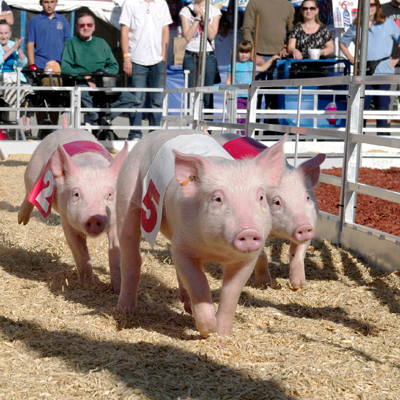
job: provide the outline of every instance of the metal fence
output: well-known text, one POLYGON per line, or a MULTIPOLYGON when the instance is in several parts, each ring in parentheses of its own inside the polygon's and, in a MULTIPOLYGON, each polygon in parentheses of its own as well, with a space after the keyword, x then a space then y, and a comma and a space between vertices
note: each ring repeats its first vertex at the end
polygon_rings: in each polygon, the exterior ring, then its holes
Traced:
MULTIPOLYGON (((163 91, 164 100, 162 109, 114 109, 121 112, 159 112, 163 114, 162 127, 142 127, 142 129, 185 128, 189 127, 199 129, 206 127, 211 133, 246 131, 246 135, 259 140, 276 141, 280 134, 286 133, 293 144, 293 164, 296 165, 302 149, 303 141, 316 142, 316 152, 323 152, 331 141, 339 142, 343 147, 342 178, 321 174, 320 182, 341 187, 341 192, 339 217, 322 212, 317 230, 317 235, 345 248, 351 249, 359 254, 371 264, 381 269, 391 271, 399 268, 400 250, 400 238, 395 236, 355 224, 357 195, 359 193, 400 204, 400 193, 358 183, 359 168, 363 165, 363 146, 370 145, 388 149, 400 155, 400 128, 393 125, 389 128, 381 129, 364 126, 364 121, 381 119, 400 120, 400 111, 362 111, 364 95, 385 96, 400 96, 397 87, 400 83, 400 76, 334 76, 324 78, 300 79, 283 79, 267 81, 254 81, 249 85, 238 85, 172 89, 93 88, 71 87, 34 87, 34 91, 51 90, 68 92, 70 101, 68 106, 47 108, 47 111, 70 112, 70 127, 81 127, 81 113, 87 111, 113 111, 106 108, 83 109, 79 100, 83 90, 114 92, 131 91, 163 91), (222 108, 205 111, 202 107, 202 98, 205 93, 211 93, 215 96, 223 96, 222 108), (275 96, 276 108, 262 109, 256 105, 259 95, 275 96), (237 95, 248 95, 248 109, 243 111, 236 109, 237 95), (388 84, 394 89, 390 91, 365 90, 365 85, 388 84), (169 99, 172 95, 181 97, 180 108, 174 110, 168 106, 169 99), (236 120, 238 116, 247 117, 246 124, 238 124, 236 120), (337 106, 336 110, 329 109, 328 104, 334 100, 337 106), (390 133, 390 136, 379 136, 384 131, 390 133)), ((18 118, 26 109, 21 106, 12 110, 16 112, 18 118)), ((400 215, 393 215, 393 224, 400 224, 400 215)), ((115 129, 130 129, 129 125, 111 127, 115 129)), ((43 111, 43 108, 30 108, 31 111, 43 111)), ((33 125, 33 128, 50 127, 46 126, 33 125)), ((11 109, 3 106, 0 111, 11 109)))
MULTIPOLYGON (((165 116, 169 127, 179 127, 190 126, 195 128, 206 126, 209 131, 233 132, 244 129, 247 135, 259 140, 277 140, 273 133, 290 134, 295 142, 294 153, 294 164, 296 165, 302 139, 317 141, 316 152, 323 152, 329 141, 337 141, 343 144, 342 178, 321 174, 320 182, 341 187, 339 217, 321 211, 316 235, 359 254, 371 264, 383 270, 392 271, 399 268, 400 250, 400 238, 355 223, 357 194, 360 193, 400 204, 400 193, 364 184, 358 182, 359 169, 363 161, 362 146, 371 145, 393 150, 399 156, 400 142, 400 127, 380 128, 364 127, 364 121, 384 119, 400 120, 400 111, 363 111, 361 105, 365 95, 382 96, 400 96, 396 86, 400 84, 400 76, 336 76, 326 78, 255 81, 250 85, 223 86, 180 90, 170 90, 165 93, 179 93, 192 96, 192 105, 188 113, 183 112, 177 117, 165 116), (202 94, 211 92, 215 94, 221 93, 229 99, 226 107, 221 110, 202 110, 201 105, 202 94), (235 123, 238 115, 235 105, 236 95, 246 93, 248 97, 247 120, 245 125, 235 123), (257 97, 262 94, 279 96, 278 108, 266 110, 257 109, 257 97), (364 90, 366 85, 391 84, 394 89, 390 91, 364 90), (335 98, 344 103, 335 111, 327 109, 327 101, 331 102, 335 98), (379 136, 384 132, 388 132, 391 136, 379 136), (270 123, 275 119, 279 123, 270 123), (269 121, 260 122, 261 118, 269 121)), ((400 225, 400 215, 393 215, 393 224, 400 225)))

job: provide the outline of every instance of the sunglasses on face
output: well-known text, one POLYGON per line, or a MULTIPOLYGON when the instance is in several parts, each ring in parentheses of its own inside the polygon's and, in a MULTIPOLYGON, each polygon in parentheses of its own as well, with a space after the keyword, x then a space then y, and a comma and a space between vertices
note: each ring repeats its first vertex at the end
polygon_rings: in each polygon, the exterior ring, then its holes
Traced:
POLYGON ((80 29, 84 29, 86 27, 91 28, 95 25, 93 23, 89 23, 87 24, 79 24, 78 26, 80 29))
POLYGON ((374 3, 370 3, 370 8, 372 8, 376 7, 376 4, 374 3))
POLYGON ((304 11, 309 11, 307 10, 314 11, 318 8, 314 7, 302 7, 303 12, 304 11))

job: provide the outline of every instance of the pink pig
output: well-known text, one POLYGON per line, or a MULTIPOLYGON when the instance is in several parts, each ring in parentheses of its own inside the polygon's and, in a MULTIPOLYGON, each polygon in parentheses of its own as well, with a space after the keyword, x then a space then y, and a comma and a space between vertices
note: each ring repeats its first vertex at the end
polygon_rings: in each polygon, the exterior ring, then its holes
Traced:
MULTIPOLYGON (((306 282, 304 266, 304 259, 311 240, 314 236, 318 210, 315 197, 312 188, 318 183, 320 172, 320 166, 326 158, 326 154, 319 154, 295 168, 287 164, 280 185, 274 188, 268 188, 266 192, 272 218, 272 226, 271 235, 290 240, 290 267, 289 276, 292 287, 296 289, 306 286, 306 282)), ((252 157, 265 150, 266 146, 250 138, 239 138, 234 134, 224 134, 213 137, 235 158, 252 157)), ((267 256, 263 251, 255 268, 257 283, 261 286, 269 285, 272 281, 269 273, 267 256)))
MULTIPOLYGON (((251 274, 271 228, 271 218, 265 195, 266 186, 275 187, 279 185, 284 169, 283 140, 253 159, 237 161, 229 158, 181 153, 174 148, 170 150, 173 173, 165 192, 160 230, 172 243, 172 255, 181 287, 181 300, 185 300, 185 309, 191 308, 198 329, 204 338, 214 331, 223 336, 229 335, 232 329, 234 314, 241 291, 251 274), (224 265, 224 271, 218 311, 215 315, 208 282, 202 268, 205 261, 214 261, 224 265), (184 297, 189 295, 191 304, 184 297)), ((209 135, 190 130, 171 131, 153 132, 144 138, 133 148, 122 168, 117 182, 117 226, 121 249, 121 291, 118 304, 119 309, 129 313, 133 312, 136 307, 141 265, 142 261, 140 253, 141 226, 156 217, 144 209, 154 209, 153 203, 142 203, 144 179, 154 159, 165 146, 172 142, 191 142, 208 138, 225 156, 225 152, 209 135)), ((159 202, 158 192, 152 188, 152 202, 159 202)))
POLYGON ((36 204, 41 210, 41 204, 46 210, 51 202, 49 193, 52 189, 52 182, 55 182, 55 193, 52 206, 59 212, 62 226, 69 246, 72 252, 80 278, 93 282, 92 262, 89 255, 86 242, 87 236, 96 237, 105 231, 108 235, 109 241, 109 261, 112 287, 115 292, 119 292, 120 286, 120 273, 119 266, 120 258, 119 245, 115 223, 115 190, 117 177, 127 153, 128 147, 126 142, 122 150, 113 161, 104 147, 100 145, 92 134, 83 130, 63 129, 55 132, 46 137, 39 145, 33 154, 25 172, 25 183, 27 198, 22 202, 18 217, 18 223, 28 224, 34 205, 27 199, 37 198, 36 204), (47 187, 43 188, 36 197, 29 194, 45 171, 51 171, 50 181, 47 177, 47 187), (75 148, 75 154, 70 156, 63 146, 75 148), (93 150, 82 152, 84 146, 91 148, 98 148, 97 152, 93 150), (51 160, 45 169, 47 162, 53 153, 51 160))

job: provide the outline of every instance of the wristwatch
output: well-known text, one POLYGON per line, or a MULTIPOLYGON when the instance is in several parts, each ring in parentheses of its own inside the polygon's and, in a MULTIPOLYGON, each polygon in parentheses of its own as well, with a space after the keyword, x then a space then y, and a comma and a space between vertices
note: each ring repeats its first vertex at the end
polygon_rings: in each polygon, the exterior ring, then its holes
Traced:
POLYGON ((195 17, 194 20, 200 22, 201 22, 201 18, 195 17))

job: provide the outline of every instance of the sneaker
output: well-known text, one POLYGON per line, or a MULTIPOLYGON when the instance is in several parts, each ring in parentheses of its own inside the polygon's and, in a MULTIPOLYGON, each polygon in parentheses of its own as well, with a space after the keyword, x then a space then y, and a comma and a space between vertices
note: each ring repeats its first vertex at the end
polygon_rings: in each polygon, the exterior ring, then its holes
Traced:
POLYGON ((136 140, 134 139, 140 140, 142 137, 142 133, 136 133, 138 132, 132 133, 130 132, 128 136, 128 140, 136 140))

